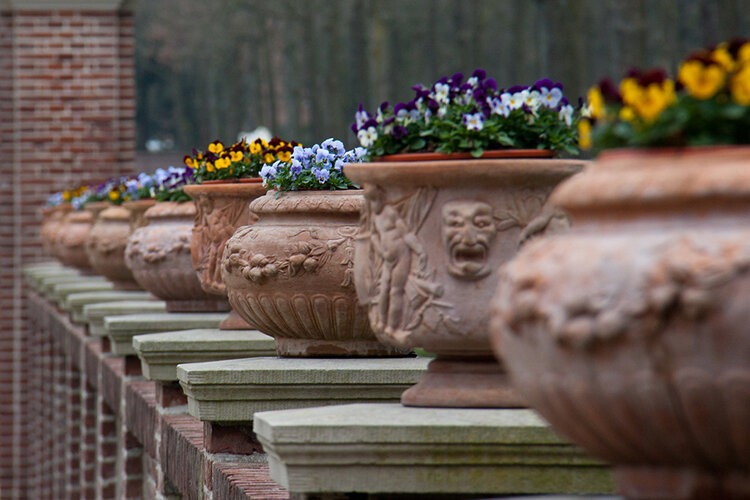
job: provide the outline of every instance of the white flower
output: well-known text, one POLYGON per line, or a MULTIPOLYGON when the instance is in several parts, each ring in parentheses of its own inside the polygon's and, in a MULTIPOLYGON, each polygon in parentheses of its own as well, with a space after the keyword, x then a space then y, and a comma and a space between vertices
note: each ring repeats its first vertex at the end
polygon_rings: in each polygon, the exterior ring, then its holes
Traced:
POLYGON ((476 87, 478 83, 478 78, 476 77, 470 77, 467 81, 467 83, 473 87, 476 87))
POLYGON ((369 115, 367 111, 361 110, 363 111, 357 111, 355 114, 355 122, 358 129, 359 129, 363 126, 365 122, 369 120, 369 115))
POLYGON ((541 95, 539 91, 534 90, 530 91, 526 90, 522 92, 525 93, 523 102, 529 109, 533 111, 537 109, 542 103, 541 99, 541 95))
POLYGON ((556 87, 551 89, 542 88, 541 93, 541 100, 545 106, 552 109, 556 108, 563 96, 562 91, 556 87))
POLYGON ((511 110, 519 109, 523 105, 524 99, 524 93, 527 91, 523 91, 512 94, 506 92, 501 95, 501 101, 503 105, 507 107, 511 110))
POLYGON ((473 114, 464 114, 463 119, 465 125, 468 130, 482 131, 484 123, 484 118, 482 113, 478 112, 473 114))
POLYGON ((593 106, 587 103, 582 106, 581 111, 581 116, 585 118, 590 118, 592 115, 593 110, 593 106))
POLYGON ((561 108, 559 112, 559 119, 565 122, 567 126, 572 126, 572 118, 574 110, 573 105, 566 105, 561 108))
POLYGON ((491 113, 507 117, 510 113, 510 107, 500 99, 495 97, 496 98, 488 98, 487 101, 491 109, 491 113))
POLYGON ((450 89, 450 85, 441 83, 436 83, 434 87, 434 99, 440 103, 448 103, 449 99, 450 89))
POLYGON ((377 131, 375 127, 372 126, 368 128, 360 130, 357 135, 359 140, 362 147, 367 148, 371 146, 376 141, 378 136, 377 131))

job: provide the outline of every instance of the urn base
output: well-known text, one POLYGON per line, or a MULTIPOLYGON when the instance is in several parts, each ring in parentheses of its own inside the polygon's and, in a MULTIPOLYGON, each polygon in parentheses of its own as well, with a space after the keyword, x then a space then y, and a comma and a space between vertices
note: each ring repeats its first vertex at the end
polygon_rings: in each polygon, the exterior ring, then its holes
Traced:
POLYGON ((411 350, 382 344, 378 341, 358 340, 345 341, 310 339, 282 338, 276 337, 276 350, 278 355, 284 357, 402 357, 409 354, 411 350))
POLYGON ((633 500, 694 500, 713 499, 742 500, 750 499, 750 473, 741 471, 719 473, 690 467, 654 467, 642 466, 638 467, 616 467, 615 476, 618 492, 627 498, 633 500))
POLYGON ((512 387, 507 373, 494 357, 465 359, 445 358, 438 356, 428 367, 420 382, 403 393, 401 399, 402 405, 418 407, 475 408, 522 408, 526 406, 519 395, 512 387))
POLYGON ((256 330, 258 329, 250 324, 244 319, 233 309, 231 309, 228 317, 219 324, 219 330, 256 330))
POLYGON ((230 306, 225 298, 217 298, 215 299, 199 299, 177 300, 165 300, 167 312, 226 312, 230 310, 230 306))

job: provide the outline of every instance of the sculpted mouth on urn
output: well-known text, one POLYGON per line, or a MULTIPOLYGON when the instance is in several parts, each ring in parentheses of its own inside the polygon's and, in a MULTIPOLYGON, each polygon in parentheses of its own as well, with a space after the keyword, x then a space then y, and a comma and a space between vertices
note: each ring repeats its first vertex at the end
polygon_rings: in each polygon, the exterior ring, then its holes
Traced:
POLYGON ((448 202, 443 205, 441 230, 448 257, 447 271, 454 277, 473 280, 479 279, 489 275, 491 269, 488 264, 491 244, 498 232, 494 222, 492 206, 487 203, 478 201, 461 200, 448 202))

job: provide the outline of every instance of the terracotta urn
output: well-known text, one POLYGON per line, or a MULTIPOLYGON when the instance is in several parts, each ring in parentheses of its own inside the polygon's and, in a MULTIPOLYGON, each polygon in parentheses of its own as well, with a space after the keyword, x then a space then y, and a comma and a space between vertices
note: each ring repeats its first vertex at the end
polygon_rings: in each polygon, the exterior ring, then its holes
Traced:
MULTIPOLYGON (((221 261, 227 241, 239 227, 254 223, 257 217, 250 216, 249 203, 266 193, 266 189, 261 183, 261 179, 257 178, 254 182, 243 182, 205 183, 185 186, 184 191, 194 199, 196 214, 192 232, 191 252, 193 264, 204 292, 226 298, 227 293, 221 272, 221 261)), ((254 328, 232 309, 228 318, 220 324, 220 329, 249 329, 254 328)))
POLYGON ((57 257, 64 265, 74 267, 85 272, 91 272, 92 268, 85 250, 85 243, 93 223, 93 216, 91 212, 86 210, 70 210, 64 216, 57 234, 57 257))
POLYGON ((514 256, 521 242, 535 233, 568 222, 550 209, 543 210, 548 196, 557 184, 580 170, 583 162, 551 159, 495 159, 458 160, 349 164, 344 172, 354 182, 364 186, 366 202, 357 238, 354 275, 360 302, 368 308, 370 323, 380 340, 402 347, 421 347, 437 356, 421 381, 402 395, 402 404, 414 406, 470 407, 512 407, 522 405, 522 401, 508 384, 505 371, 494 359, 489 340, 489 301, 497 286, 496 268, 514 256))
POLYGON ((354 237, 364 200, 360 190, 336 191, 269 192, 253 201, 248 208, 259 217, 256 224, 240 228, 226 244, 222 264, 222 273, 231 305, 241 316, 264 333, 275 337, 277 352, 283 356, 390 356, 404 354, 409 351, 384 345, 377 341, 368 323, 366 311, 358 304, 352 277, 354 237))
POLYGON ((125 250, 130 234, 130 212, 122 206, 110 205, 100 213, 89 234, 86 243, 86 249, 91 265, 96 272, 113 282, 116 288, 125 290, 140 289, 131 271, 125 264, 125 250))
POLYGON ((614 464, 620 492, 628 498, 646 499, 721 498, 750 498, 750 337, 747 330, 750 317, 750 148, 744 147, 651 151, 615 151, 601 155, 589 170, 560 187, 552 200, 569 212, 574 228, 568 233, 529 243, 503 270, 493 306, 493 340, 497 354, 504 359, 517 389, 554 427, 594 455, 614 464))
POLYGON ((127 210, 128 210, 129 216, 130 234, 132 234, 135 230, 148 224, 148 221, 145 216, 146 211, 155 205, 156 201, 153 199, 143 199, 124 202, 121 206, 127 210))
POLYGON ((57 257, 57 235, 65 213, 71 209, 70 205, 56 205, 58 206, 45 207, 41 210, 42 220, 40 228, 40 237, 44 251, 51 256, 57 257))
POLYGON ((196 212, 194 202, 158 202, 144 213, 148 224, 136 229, 129 238, 125 252, 125 261, 140 286, 166 302, 167 312, 197 312, 224 311, 228 310, 227 300, 205 293, 193 268, 190 252, 193 222, 196 212))

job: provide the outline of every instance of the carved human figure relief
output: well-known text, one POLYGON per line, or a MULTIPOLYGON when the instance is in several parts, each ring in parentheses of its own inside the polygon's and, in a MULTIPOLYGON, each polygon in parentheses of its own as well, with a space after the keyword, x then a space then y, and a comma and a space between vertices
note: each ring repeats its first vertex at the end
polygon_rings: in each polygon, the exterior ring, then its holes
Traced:
POLYGON ((368 186, 365 190, 365 197, 369 202, 363 214, 362 229, 359 239, 367 241, 370 261, 375 264, 374 269, 368 271, 366 278, 370 282, 367 286, 368 294, 363 303, 368 306, 371 325, 376 329, 401 342, 416 328, 426 323, 441 324, 454 319, 450 314, 451 305, 438 300, 444 293, 443 287, 434 280, 434 273, 428 265, 427 255, 417 234, 432 206, 436 193, 429 189, 420 189, 403 199, 392 202, 386 201, 384 190, 378 186, 368 186))
POLYGON ((478 201, 462 200, 446 202, 442 208, 441 232, 448 258, 447 270, 454 277, 464 279, 475 280, 488 276, 491 270, 489 263, 490 247, 497 233, 491 204, 478 201))

